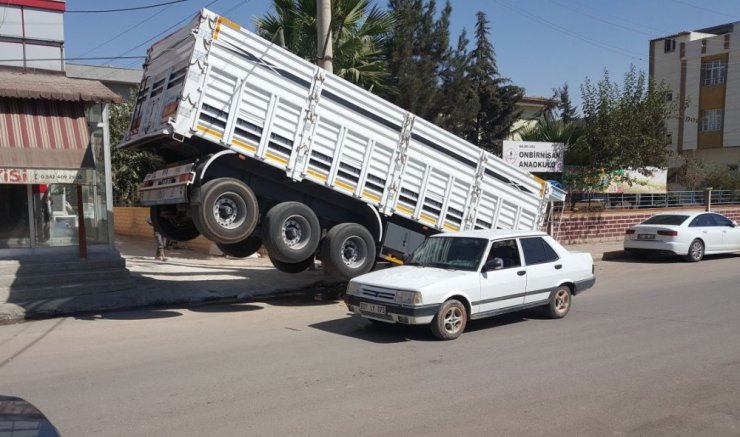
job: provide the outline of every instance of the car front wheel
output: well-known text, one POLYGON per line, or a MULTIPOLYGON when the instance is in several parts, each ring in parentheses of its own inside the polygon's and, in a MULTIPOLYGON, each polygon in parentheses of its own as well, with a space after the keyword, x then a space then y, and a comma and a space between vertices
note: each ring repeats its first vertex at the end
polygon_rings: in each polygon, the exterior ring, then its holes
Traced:
POLYGON ((431 325, 431 329, 434 336, 441 340, 453 340, 459 337, 464 331, 467 321, 467 312, 465 306, 459 301, 455 299, 450 299, 442 305, 433 319, 431 325))

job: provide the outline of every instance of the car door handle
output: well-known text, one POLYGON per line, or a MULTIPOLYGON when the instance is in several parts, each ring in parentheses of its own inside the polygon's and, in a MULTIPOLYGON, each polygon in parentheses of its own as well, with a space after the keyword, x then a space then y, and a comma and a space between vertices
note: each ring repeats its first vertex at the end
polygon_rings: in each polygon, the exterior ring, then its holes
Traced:
POLYGON ((560 264, 558 264, 553 267, 556 269, 561 269, 562 267, 562 265, 560 264))
POLYGON ((522 270, 524 271, 519 271, 516 273, 520 276, 522 276, 526 274, 526 271, 522 270))

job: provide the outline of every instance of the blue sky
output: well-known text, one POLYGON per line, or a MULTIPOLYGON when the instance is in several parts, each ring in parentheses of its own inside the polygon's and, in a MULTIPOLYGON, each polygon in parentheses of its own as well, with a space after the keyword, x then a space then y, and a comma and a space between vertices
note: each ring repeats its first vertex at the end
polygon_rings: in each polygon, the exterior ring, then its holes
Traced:
MULTIPOLYGON (((684 31, 698 29, 740 20, 740 2, 736 0, 493 0, 478 1, 458 0, 452 2, 451 39, 454 43, 463 27, 472 35, 476 11, 483 10, 491 22, 491 36, 501 73, 526 90, 529 96, 550 96, 553 88, 568 82, 574 102, 580 102, 580 85, 586 76, 595 79, 601 78, 606 68, 614 78, 621 78, 631 63, 647 71, 648 43, 650 39, 684 31)), ((181 3, 154 9, 106 14, 81 14, 69 13, 65 15, 66 57, 111 57, 144 55, 148 46, 162 36, 156 36, 193 15, 198 9, 211 3, 210 8, 253 30, 252 18, 264 15, 270 8, 272 0, 190 0, 181 3)), ((111 0, 67 0, 68 11, 129 7, 160 3, 164 0, 132 0, 124 2, 111 0)), ((142 59, 112 59, 70 62, 138 68, 142 59)))

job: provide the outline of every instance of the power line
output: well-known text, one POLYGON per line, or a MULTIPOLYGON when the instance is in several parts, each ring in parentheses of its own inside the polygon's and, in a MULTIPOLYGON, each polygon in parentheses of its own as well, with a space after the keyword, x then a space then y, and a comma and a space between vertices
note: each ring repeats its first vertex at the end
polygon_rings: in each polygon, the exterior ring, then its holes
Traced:
POLYGON ((680 4, 699 10, 716 14, 725 17, 735 17, 735 16, 724 12, 715 10, 701 6, 698 6, 693 4, 686 1, 678 0, 673 0, 673 2, 680 4))
POLYGON ((150 5, 135 7, 114 9, 96 10, 66 10, 65 13, 105 13, 122 12, 140 10, 149 9, 189 1, 187 0, 175 0, 166 2, 150 5))
POLYGON ((40 58, 0 59, 0 62, 21 62, 25 61, 29 62, 44 61, 60 61, 83 60, 107 60, 130 59, 143 59, 147 57, 142 55, 143 56, 129 56, 107 57, 80 57, 58 58, 40 58))

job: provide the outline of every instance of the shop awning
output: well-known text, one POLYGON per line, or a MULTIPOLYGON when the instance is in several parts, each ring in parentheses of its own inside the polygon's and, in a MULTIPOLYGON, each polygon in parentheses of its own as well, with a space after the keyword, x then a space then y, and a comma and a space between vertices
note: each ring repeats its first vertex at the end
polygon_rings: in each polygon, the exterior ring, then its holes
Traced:
POLYGON ((14 69, 0 69, 0 97, 32 99, 41 99, 82 102, 121 103, 121 97, 98 81, 69 78, 60 73, 42 72, 26 72, 14 69))
POLYGON ((47 169, 76 170, 95 167, 89 149, 90 137, 84 111, 85 107, 83 102, 79 102, 10 98, 0 98, 0 168, 11 169, 47 169))

